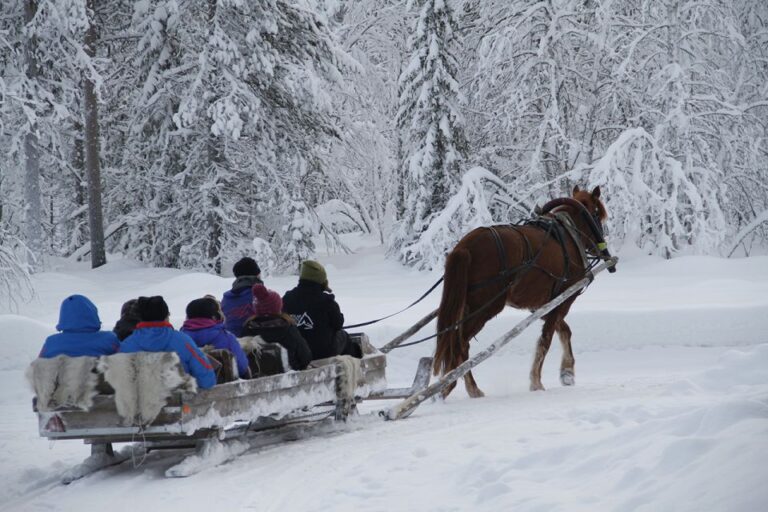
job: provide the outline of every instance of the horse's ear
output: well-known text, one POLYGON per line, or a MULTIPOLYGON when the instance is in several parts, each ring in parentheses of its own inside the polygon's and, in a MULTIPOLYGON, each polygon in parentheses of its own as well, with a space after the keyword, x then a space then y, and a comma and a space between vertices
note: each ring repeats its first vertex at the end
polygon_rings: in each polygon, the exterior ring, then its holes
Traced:
POLYGON ((599 186, 596 186, 593 190, 591 194, 594 198, 599 199, 601 191, 599 186))
POLYGON ((575 196, 577 192, 581 191, 580 190, 578 185, 575 185, 572 192, 572 196, 575 196))

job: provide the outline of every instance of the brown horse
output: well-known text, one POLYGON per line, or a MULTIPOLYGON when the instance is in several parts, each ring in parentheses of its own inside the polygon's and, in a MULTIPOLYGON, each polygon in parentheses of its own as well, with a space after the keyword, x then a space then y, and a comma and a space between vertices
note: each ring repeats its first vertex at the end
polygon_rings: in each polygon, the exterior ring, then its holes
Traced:
MULTIPOLYGON (((585 276, 587 263, 583 256, 606 259, 610 257, 603 238, 602 222, 606 217, 606 210, 600 199, 599 186, 590 193, 577 187, 573 189, 572 198, 557 199, 544 206, 539 222, 520 225, 502 225, 475 229, 462 238, 446 258, 442 299, 439 308, 437 328, 438 334, 433 370, 435 374, 447 373, 469 358, 469 340, 477 334, 487 322, 501 312, 506 304, 518 309, 536 310, 563 290, 585 276), (569 218, 578 242, 558 225, 569 218)), ((560 376, 562 385, 574 385, 574 358, 571 346, 571 331, 564 319, 578 294, 569 298, 559 306, 543 317, 544 323, 530 375, 530 390, 542 390, 541 373, 543 362, 551 343, 554 332, 558 333, 563 349, 560 376)), ((472 398, 484 396, 470 372, 463 377, 467 391, 472 398)), ((455 381, 442 394, 446 398, 455 386, 455 381)))

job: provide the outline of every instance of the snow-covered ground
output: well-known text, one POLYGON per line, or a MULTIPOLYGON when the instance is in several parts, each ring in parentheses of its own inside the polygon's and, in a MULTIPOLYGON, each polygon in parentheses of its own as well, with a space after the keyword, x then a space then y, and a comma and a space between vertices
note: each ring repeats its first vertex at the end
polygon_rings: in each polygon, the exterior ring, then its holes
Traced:
MULTIPOLYGON (((35 277, 37 298, 14 314, 0 314, 0 510, 137 510, 382 511, 387 510, 644 511, 760 511, 768 505, 768 257, 729 260, 691 256, 667 261, 636 256, 622 260, 617 274, 602 273, 569 314, 576 360, 576 387, 562 388, 558 384, 559 348, 556 340, 544 367, 545 392, 529 393, 527 376, 538 324, 474 372, 487 398, 469 400, 461 384, 446 402, 426 403, 404 422, 384 422, 371 413, 387 404, 365 404, 363 414, 337 429, 314 437, 250 450, 236 460, 183 479, 164 479, 163 472, 182 458, 179 453, 152 453, 136 468, 132 460, 65 486, 58 483, 62 473, 84 459, 89 449, 76 441, 48 442, 40 438, 23 372, 57 321, 59 301, 72 292, 86 294, 97 304, 106 329, 114 324, 122 301, 143 294, 163 294, 170 304, 173 324, 181 324, 185 303, 206 293, 222 294, 231 279, 166 269, 151 269, 132 262, 116 261, 94 272, 80 265, 63 264, 35 277)), ((395 311, 419 296, 439 275, 412 271, 384 259, 379 248, 361 246, 356 254, 321 257, 349 324, 395 311)), ((432 342, 392 352, 388 358, 388 381, 393 386, 409 385, 419 356, 431 354, 432 342)), ((439 292, 414 309, 367 329, 375 345, 382 345, 437 305, 439 292)), ((475 342, 475 350, 486 346, 525 315, 509 309, 488 325, 475 342)), ((267 277, 267 285, 281 292, 293 286, 297 277, 267 277)))

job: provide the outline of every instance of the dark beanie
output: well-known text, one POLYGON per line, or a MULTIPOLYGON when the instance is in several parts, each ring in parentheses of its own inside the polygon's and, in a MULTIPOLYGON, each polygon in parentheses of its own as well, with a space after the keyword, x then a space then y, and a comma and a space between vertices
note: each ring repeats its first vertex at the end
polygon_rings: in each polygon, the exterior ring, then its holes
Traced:
POLYGON ((248 276, 258 276, 261 272, 259 267, 255 260, 249 257, 244 257, 234 264, 233 269, 233 273, 235 277, 248 276))
POLYGON ((199 318, 219 318, 219 305, 213 298, 200 298, 192 301, 186 306, 186 315, 188 319, 199 318))
POLYGON ((137 308, 140 319, 145 322, 160 321, 165 321, 169 315, 169 308, 162 296, 153 296, 151 297, 139 297, 137 301, 137 308))
POLYGON ((130 299, 123 304, 121 308, 121 315, 120 313, 121 318, 138 318, 137 305, 137 299, 130 299))

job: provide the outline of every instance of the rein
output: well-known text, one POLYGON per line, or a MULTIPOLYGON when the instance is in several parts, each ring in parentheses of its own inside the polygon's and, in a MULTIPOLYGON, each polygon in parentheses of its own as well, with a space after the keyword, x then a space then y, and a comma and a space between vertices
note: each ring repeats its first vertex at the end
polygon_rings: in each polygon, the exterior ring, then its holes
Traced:
POLYGON ((409 309, 417 304, 427 297, 443 281, 444 277, 442 275, 423 295, 409 305, 402 309, 396 312, 386 316, 373 320, 361 323, 350 325, 346 325, 341 328, 343 329, 348 329, 360 327, 374 324, 397 315, 409 309))

